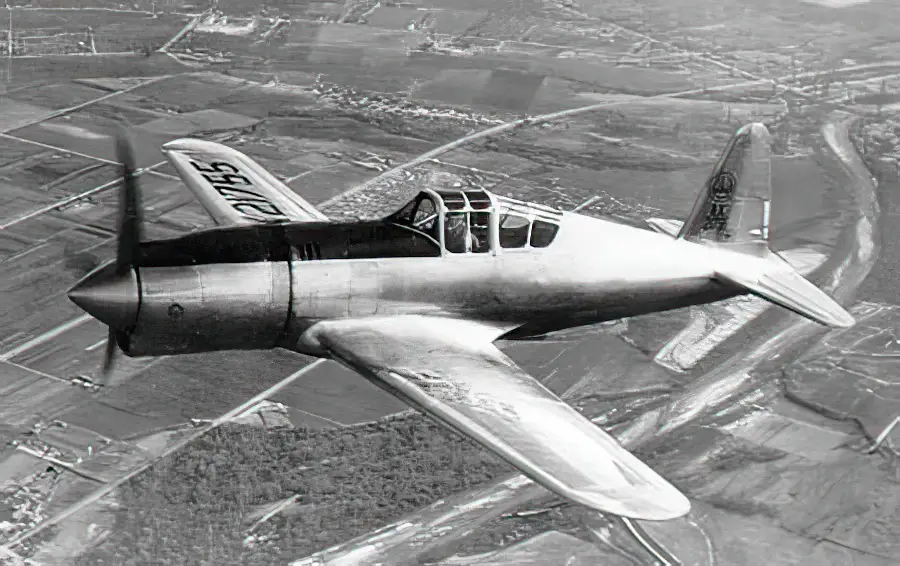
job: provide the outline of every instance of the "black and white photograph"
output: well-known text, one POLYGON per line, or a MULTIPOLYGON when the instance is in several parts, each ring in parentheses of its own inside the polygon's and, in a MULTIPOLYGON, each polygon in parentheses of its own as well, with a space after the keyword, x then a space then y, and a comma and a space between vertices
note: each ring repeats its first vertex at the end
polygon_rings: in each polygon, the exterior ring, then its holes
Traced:
POLYGON ((0 566, 268 566, 895 566, 900 563, 900 67, 900 1, 886 0, 9 0, 0 9, 0 566))

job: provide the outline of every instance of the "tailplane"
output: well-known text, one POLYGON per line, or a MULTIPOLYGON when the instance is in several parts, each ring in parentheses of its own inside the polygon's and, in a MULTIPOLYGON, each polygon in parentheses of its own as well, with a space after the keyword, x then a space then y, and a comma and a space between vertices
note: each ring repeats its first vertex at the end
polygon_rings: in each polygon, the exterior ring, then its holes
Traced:
POLYGON ((854 325, 855 321, 852 315, 824 292, 796 271, 782 258, 772 251, 761 266, 751 265, 747 262, 736 262, 728 268, 724 266, 716 271, 717 277, 732 284, 745 288, 752 293, 821 324, 833 327, 846 328, 854 325))
MULTIPOLYGON (((780 256, 768 248, 770 207, 772 195, 771 168, 771 137, 764 124, 752 123, 740 128, 731 139, 706 182, 687 220, 682 224, 675 237, 715 249, 715 272, 718 279, 743 288, 752 293, 822 324, 837 327, 848 327, 854 324, 854 318, 829 296, 797 272, 780 256)), ((657 220, 650 225, 659 231, 674 233, 674 225, 664 226, 657 220)))

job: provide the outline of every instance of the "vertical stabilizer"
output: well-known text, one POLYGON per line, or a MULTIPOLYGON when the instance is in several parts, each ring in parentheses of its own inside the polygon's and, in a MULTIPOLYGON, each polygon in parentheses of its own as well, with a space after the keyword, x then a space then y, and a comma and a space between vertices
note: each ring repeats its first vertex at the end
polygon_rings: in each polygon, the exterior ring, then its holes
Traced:
MULTIPOLYGON (((782 258, 768 248, 770 203, 772 195, 771 169, 771 135, 762 123, 751 123, 740 128, 731 139, 706 182, 687 220, 682 226, 676 237, 715 249, 715 278, 743 288, 765 299, 820 323, 835 327, 853 326, 854 319, 842 306, 797 272, 782 258)), ((662 232, 673 228, 656 221, 650 225, 662 232)))
POLYGON ((764 124, 752 123, 742 127, 735 133, 719 159, 698 198, 690 215, 679 232, 678 237, 697 242, 705 241, 726 244, 741 244, 766 243, 768 239, 769 212, 772 191, 771 182, 771 137, 764 124))

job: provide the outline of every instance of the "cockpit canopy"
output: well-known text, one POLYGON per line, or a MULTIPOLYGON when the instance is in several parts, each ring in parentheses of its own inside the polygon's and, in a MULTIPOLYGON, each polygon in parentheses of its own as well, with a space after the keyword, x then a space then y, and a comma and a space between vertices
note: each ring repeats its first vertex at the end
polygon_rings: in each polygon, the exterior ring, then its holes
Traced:
POLYGON ((552 208, 495 195, 484 189, 466 189, 424 190, 390 218, 393 223, 415 231, 428 237, 449 254, 484 253, 491 251, 537 248, 546 248, 552 243, 559 229, 562 213, 552 208))

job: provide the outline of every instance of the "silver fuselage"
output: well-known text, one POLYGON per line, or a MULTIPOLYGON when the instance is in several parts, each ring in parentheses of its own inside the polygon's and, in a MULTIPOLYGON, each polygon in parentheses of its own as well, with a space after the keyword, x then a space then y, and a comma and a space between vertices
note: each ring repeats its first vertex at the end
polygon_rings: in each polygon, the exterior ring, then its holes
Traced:
POLYGON ((231 349, 259 349, 279 346, 314 355, 323 354, 306 336, 306 331, 318 321, 337 318, 416 314, 465 317, 494 323, 511 337, 521 338, 565 328, 719 300, 743 291, 715 280, 708 248, 638 228, 567 212, 556 240, 547 248, 502 249, 498 246, 486 253, 455 254, 444 251, 437 257, 391 257, 313 260, 301 259, 295 248, 282 260, 210 263, 190 265, 139 267, 140 305, 136 323, 127 338, 119 337, 120 346, 130 355, 155 355, 231 349))

